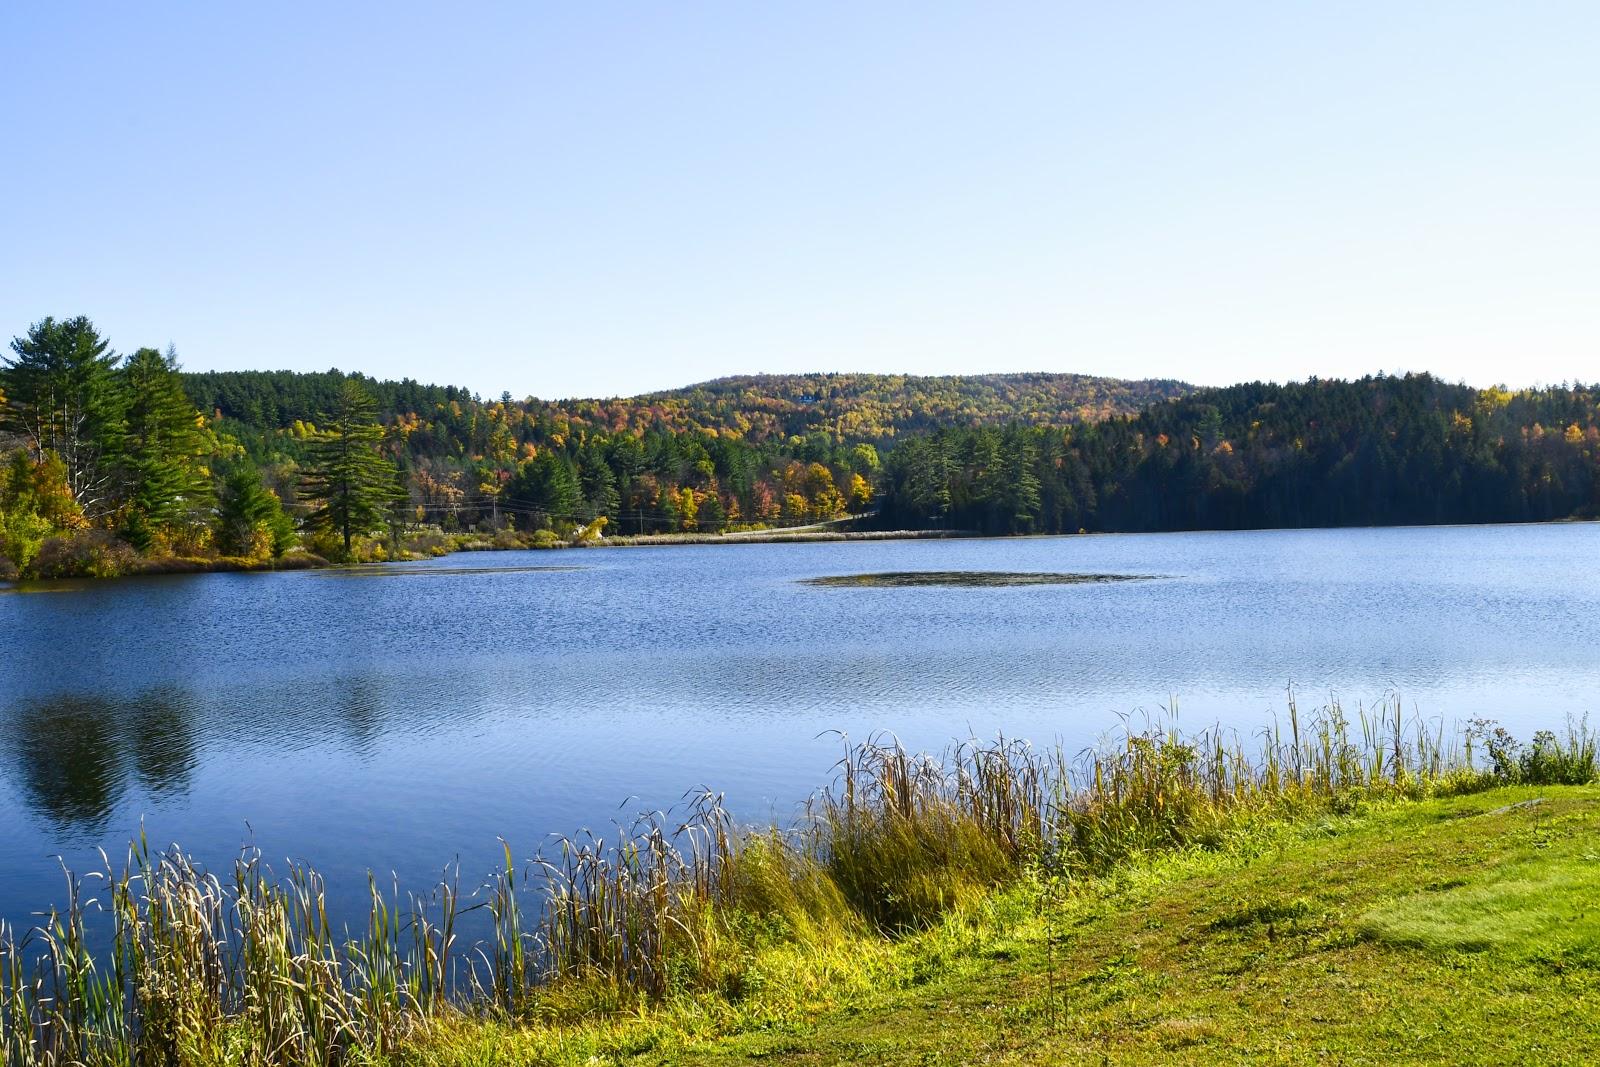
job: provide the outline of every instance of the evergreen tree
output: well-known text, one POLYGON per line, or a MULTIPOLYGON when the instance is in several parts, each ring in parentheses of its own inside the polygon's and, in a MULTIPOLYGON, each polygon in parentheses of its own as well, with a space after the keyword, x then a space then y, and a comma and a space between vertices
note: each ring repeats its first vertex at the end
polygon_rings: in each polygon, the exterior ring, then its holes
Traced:
POLYGON ((205 461, 216 447, 211 435, 204 429, 202 418, 183 390, 174 351, 164 355, 151 348, 141 348, 130 357, 119 373, 126 397, 124 465, 128 478, 129 511, 124 522, 124 533, 139 549, 147 548, 156 529, 175 527, 211 499, 211 477, 205 461))
POLYGON ((303 497, 319 506, 306 518, 311 529, 337 532, 342 538, 345 557, 351 554, 353 538, 385 526, 390 506, 399 493, 394 465, 380 453, 384 432, 376 420, 376 403, 356 379, 344 380, 332 410, 324 416, 314 438, 302 488, 303 497))
POLYGON ((659 491, 656 503, 656 509, 663 532, 674 532, 680 529, 681 516, 679 509, 679 495, 662 486, 659 491))
POLYGON ((1022 533, 1033 532, 1041 511, 1041 484, 1036 468, 1038 453, 1032 434, 1020 427, 1014 426, 1007 429, 1002 441, 1004 483, 1001 493, 1003 504, 1001 515, 1004 530, 1022 533))
POLYGON ((944 432, 938 432, 926 437, 912 440, 890 455, 901 461, 898 465, 903 473, 906 496, 916 522, 943 525, 951 510, 952 498, 950 486, 951 465, 944 432))
POLYGON ((505 498, 508 504, 534 513, 542 520, 576 520, 583 505, 583 497, 577 473, 568 458, 547 447, 522 466, 507 488, 505 498))
POLYGON ((0 427, 23 437, 36 460, 42 460, 47 453, 56 455, 66 467, 68 487, 75 501, 92 518, 106 514, 115 506, 116 474, 122 443, 124 398, 115 373, 117 357, 87 317, 81 316, 60 322, 48 317, 32 325, 25 336, 12 339, 13 359, 0 359, 0 387, 8 398, 0 416, 0 427))
POLYGON ((707 493, 703 501, 699 506, 697 521, 700 529, 708 532, 721 533, 727 525, 727 511, 718 493, 714 490, 707 493))
POLYGON ((617 517, 620 507, 620 496, 618 492, 616 478, 602 451, 597 447, 590 446, 583 454, 579 477, 584 503, 584 520, 591 521, 598 516, 617 517))
POLYGON ((286 514, 278 497, 264 486, 259 469, 247 461, 239 461, 223 469, 218 497, 216 544, 224 554, 254 558, 266 553, 279 557, 294 544, 294 521, 286 514))
POLYGON ((1006 465, 1003 461, 999 436, 991 429, 985 428, 974 431, 969 441, 965 461, 968 496, 959 510, 971 516, 970 522, 986 533, 1008 532, 1005 527, 1006 465))

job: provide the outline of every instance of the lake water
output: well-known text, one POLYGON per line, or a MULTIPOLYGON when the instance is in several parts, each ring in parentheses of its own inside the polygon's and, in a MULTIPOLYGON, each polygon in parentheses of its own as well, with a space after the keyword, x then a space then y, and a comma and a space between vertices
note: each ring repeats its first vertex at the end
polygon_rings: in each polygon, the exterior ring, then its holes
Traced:
POLYGON ((216 865, 252 841, 271 859, 307 859, 330 877, 337 903, 361 900, 369 867, 424 889, 457 857, 467 883, 491 869, 501 836, 527 856, 552 833, 604 829, 640 810, 670 807, 695 786, 723 790, 741 817, 791 819, 804 795, 829 779, 843 732, 856 739, 889 730, 915 748, 999 732, 1080 749, 1116 726, 1120 716, 1177 704, 1188 728, 1220 722, 1251 732, 1282 712, 1291 681, 1305 707, 1338 694, 1349 707, 1399 691, 1409 712, 1455 721, 1488 715, 1523 735, 1600 707, 1600 524, 1231 533, 692 547, 483 554, 349 572, 205 575, 43 586, 0 592, 0 918, 27 926, 32 912, 62 896, 58 855, 83 868, 101 846, 117 856, 143 821, 154 843, 175 842, 216 865), (1149 582, 997 588, 825 588, 801 579, 870 571, 1071 571, 1166 576, 1149 582))

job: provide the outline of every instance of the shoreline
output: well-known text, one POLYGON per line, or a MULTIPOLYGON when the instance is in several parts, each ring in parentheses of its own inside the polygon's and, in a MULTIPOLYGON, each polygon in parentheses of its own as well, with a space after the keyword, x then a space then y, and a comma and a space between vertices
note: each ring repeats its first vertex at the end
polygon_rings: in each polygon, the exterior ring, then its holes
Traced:
POLYGON ((775 544, 979 538, 985 536, 974 532, 941 530, 856 531, 805 530, 801 531, 757 531, 729 534, 670 534, 617 536, 594 541, 539 543, 521 541, 506 543, 478 535, 444 535, 464 539, 439 552, 407 551, 390 559, 339 563, 305 550, 293 551, 280 558, 258 561, 226 556, 214 558, 171 556, 140 558, 130 569, 114 574, 94 574, 0 579, 0 591, 44 591, 59 584, 213 573, 264 573, 375 566, 393 563, 412 563, 466 553, 522 551, 544 552, 578 549, 643 548, 694 545, 775 544))
POLYGON ((583 548, 624 548, 693 545, 765 544, 908 540, 979 539, 986 536, 973 531, 933 530, 893 530, 889 531, 757 531, 727 534, 684 534, 620 535, 593 542, 578 543, 560 547, 583 548))
POLYGON ((459 553, 753 544, 790 544, 930 540, 1028 540, 1094 537, 1256 533, 1284 533, 1342 530, 1405 530, 1472 529, 1491 527, 1552 527, 1600 523, 1600 519, 1570 517, 1556 520, 1512 522, 1415 524, 1384 526, 1271 527, 1138 531, 1081 531, 1077 533, 1029 534, 991 534, 962 530, 864 530, 846 531, 810 529, 737 532, 618 535, 590 541, 538 543, 524 542, 519 534, 515 543, 498 542, 489 535, 443 535, 463 540, 440 552, 407 552, 392 559, 337 563, 305 550, 295 550, 275 560, 256 561, 235 557, 143 557, 129 570, 113 575, 80 575, 24 578, 0 576, 0 592, 70 582, 212 573, 247 573, 297 571, 425 561, 459 553))

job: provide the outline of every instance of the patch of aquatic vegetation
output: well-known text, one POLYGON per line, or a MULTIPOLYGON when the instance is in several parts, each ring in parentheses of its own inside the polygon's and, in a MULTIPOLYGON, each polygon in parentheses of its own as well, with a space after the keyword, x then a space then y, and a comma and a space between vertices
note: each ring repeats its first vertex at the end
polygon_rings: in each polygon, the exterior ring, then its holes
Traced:
POLYGON ((393 565, 342 567, 315 572, 321 576, 329 577, 350 578, 430 576, 458 576, 576 571, 586 569, 580 566, 528 566, 476 567, 465 566, 441 567, 397 564, 393 565))
POLYGON ((916 587, 975 587, 979 588, 1048 585, 1094 584, 1157 580, 1168 576, 1128 574, 1043 572, 958 571, 914 571, 910 572, 887 572, 818 577, 803 580, 803 584, 827 587, 864 587, 881 588, 916 587))
POLYGON ((21 595, 30 595, 73 592, 91 588, 91 583, 74 581, 56 581, 47 583, 28 582, 18 583, 0 582, 0 595, 12 594, 21 595))

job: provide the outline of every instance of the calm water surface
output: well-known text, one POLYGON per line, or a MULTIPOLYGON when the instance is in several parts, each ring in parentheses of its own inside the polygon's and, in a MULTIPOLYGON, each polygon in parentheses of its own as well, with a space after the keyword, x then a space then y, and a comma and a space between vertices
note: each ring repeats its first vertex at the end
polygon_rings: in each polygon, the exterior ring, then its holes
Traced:
POLYGON ((58 855, 81 867, 103 846, 116 855, 143 823, 156 843, 176 841, 215 865, 252 841, 272 859, 307 859, 329 875, 339 902, 359 901, 369 867, 423 889, 456 857, 468 882, 491 867, 500 835, 529 855, 554 831, 602 830, 640 810, 671 807, 692 787, 723 789, 741 816, 790 818, 803 795, 828 779, 842 731, 857 739, 887 729, 917 748, 998 732, 1082 748, 1118 724, 1118 716, 1177 704, 1189 728, 1220 722, 1251 732, 1281 712, 1292 681, 1304 704, 1376 702, 1399 690, 1409 710, 1451 721, 1487 715, 1525 734, 1600 707, 1600 525, 1574 525, 695 547, 479 555, 351 572, 184 576, 0 591, 0 917, 18 924, 61 895, 58 855), (904 570, 1081 571, 1171 576, 1152 582, 1006 588, 818 588, 804 577, 904 570))

